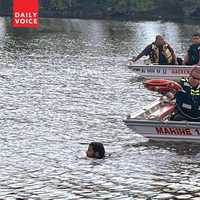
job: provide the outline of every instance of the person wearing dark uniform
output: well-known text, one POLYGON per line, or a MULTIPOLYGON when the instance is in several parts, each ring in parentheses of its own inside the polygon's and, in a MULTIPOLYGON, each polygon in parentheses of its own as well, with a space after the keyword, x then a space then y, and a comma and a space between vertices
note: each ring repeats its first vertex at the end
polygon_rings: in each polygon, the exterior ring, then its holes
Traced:
POLYGON ((186 55, 185 54, 184 60, 184 64, 187 65, 200 65, 200 35, 198 32, 196 35, 195 33, 192 37, 192 44, 189 48, 186 55))
POLYGON ((129 62, 135 62, 140 59, 140 58, 144 56, 148 56, 150 57, 151 63, 163 65, 167 65, 167 64, 171 65, 173 64, 177 64, 177 61, 176 56, 173 49, 172 48, 164 39, 161 35, 157 35, 155 41, 149 45, 134 59, 134 58, 129 62))
POLYGON ((189 79, 181 79, 179 83, 182 87, 183 88, 182 90, 177 92, 175 96, 176 102, 176 111, 174 116, 172 116, 171 120, 178 121, 187 121, 200 122, 200 67, 194 67, 191 72, 188 78, 189 79))

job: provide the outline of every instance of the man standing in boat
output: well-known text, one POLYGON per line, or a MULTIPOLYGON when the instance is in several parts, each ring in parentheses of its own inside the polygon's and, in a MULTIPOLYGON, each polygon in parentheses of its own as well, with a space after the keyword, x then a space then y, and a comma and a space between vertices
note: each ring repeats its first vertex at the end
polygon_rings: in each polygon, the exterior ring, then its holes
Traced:
MULTIPOLYGON (((182 87, 182 90, 178 91, 175 95, 176 103, 176 111, 174 116, 172 116, 171 120, 178 121, 187 121, 200 122, 200 67, 196 66, 192 70, 188 78, 186 79, 181 79, 179 83, 182 87)), ((166 95, 171 99, 173 99, 174 95, 170 92, 166 95)))
POLYGON ((198 34, 193 34, 192 39, 192 44, 189 48, 186 55, 185 54, 184 60, 184 64, 187 65, 200 65, 200 33, 196 33, 198 34))
POLYGON ((172 48, 164 39, 161 35, 157 35, 155 41, 149 45, 135 58, 129 61, 129 64, 134 64, 131 62, 135 62, 141 58, 141 57, 145 56, 149 56, 151 61, 151 63, 163 65, 172 65, 177 64, 177 61, 176 56, 173 49, 172 48))

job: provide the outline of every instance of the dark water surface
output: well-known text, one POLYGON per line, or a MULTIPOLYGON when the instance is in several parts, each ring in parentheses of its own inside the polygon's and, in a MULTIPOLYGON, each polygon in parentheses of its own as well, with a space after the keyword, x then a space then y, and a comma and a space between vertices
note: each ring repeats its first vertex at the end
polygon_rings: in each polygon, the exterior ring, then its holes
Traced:
POLYGON ((127 59, 138 52, 154 39, 155 35, 159 33, 164 35, 179 55, 183 55, 189 44, 191 34, 200 30, 199 25, 156 21, 126 22, 120 21, 51 19, 41 20, 40 31, 13 31, 9 26, 10 21, 0 17, 0 121, 1 125, 0 134, 0 198, 11 200, 20 197, 27 199, 48 200, 105 199, 121 200, 162 199, 163 195, 167 199, 184 196, 188 199, 198 199, 200 195, 200 149, 199 145, 155 143, 150 142, 127 128, 122 121, 130 111, 135 111, 157 98, 141 87, 141 82, 134 82, 134 74, 126 67, 127 59), (102 160, 86 159, 84 152, 91 141, 99 141, 104 143, 107 152, 111 155, 102 160))

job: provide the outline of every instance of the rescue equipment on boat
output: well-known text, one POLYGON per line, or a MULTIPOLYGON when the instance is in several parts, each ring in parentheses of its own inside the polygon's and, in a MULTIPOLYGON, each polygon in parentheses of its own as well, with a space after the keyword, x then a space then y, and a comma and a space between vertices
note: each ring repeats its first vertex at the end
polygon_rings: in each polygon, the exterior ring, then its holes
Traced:
POLYGON ((160 93, 165 94, 168 92, 174 91, 175 92, 180 91, 182 88, 180 84, 176 82, 171 80, 157 79, 150 79, 152 80, 147 80, 143 82, 144 86, 145 87, 149 90, 151 91, 155 91, 160 93))

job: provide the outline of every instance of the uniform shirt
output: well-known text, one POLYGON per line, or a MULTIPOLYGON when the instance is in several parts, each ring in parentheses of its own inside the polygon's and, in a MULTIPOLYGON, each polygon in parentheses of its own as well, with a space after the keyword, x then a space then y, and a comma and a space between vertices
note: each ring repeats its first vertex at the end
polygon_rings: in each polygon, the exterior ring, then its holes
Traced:
POLYGON ((193 65, 198 64, 198 63, 200 59, 200 44, 193 44, 193 46, 192 44, 188 50, 188 61, 187 65, 193 65))
POLYGON ((193 118, 200 118, 200 85, 194 88, 190 85, 187 79, 180 79, 182 80, 178 83, 182 86, 183 90, 177 92, 176 95, 176 103, 178 111, 182 114, 185 115, 185 114, 193 118))

